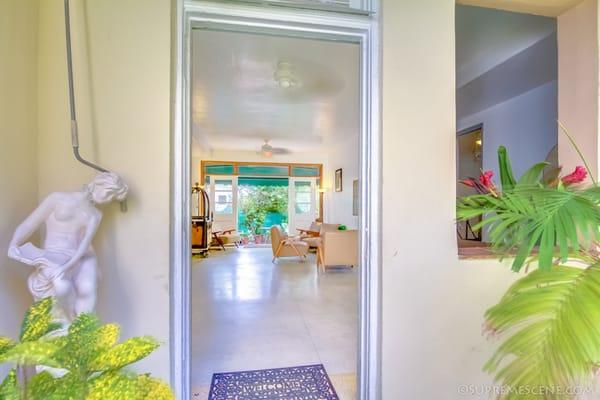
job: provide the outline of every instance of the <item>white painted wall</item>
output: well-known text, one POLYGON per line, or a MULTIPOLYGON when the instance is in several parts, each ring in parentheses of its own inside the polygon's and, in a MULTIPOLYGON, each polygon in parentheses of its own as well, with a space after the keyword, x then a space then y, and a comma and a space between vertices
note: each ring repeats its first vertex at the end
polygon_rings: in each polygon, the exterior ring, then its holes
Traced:
MULTIPOLYGON (((23 314, 31 302, 31 298, 27 290, 26 281, 30 269, 22 264, 9 260, 6 254, 14 229, 36 207, 38 190, 37 169, 37 70, 38 0, 2 0, 0 5, 0 209, 0 333, 17 339, 23 314)), ((0 368, 0 382, 4 377, 5 368, 0 368)))
MULTIPOLYGON (((129 211, 122 214, 116 204, 106 208, 103 222, 94 242, 102 271, 102 280, 100 284, 98 311, 103 320, 122 324, 124 338, 136 335, 153 335, 165 344, 160 350, 139 366, 139 370, 151 372, 165 379, 169 379, 169 244, 170 60, 171 10, 169 0, 88 0, 72 2, 73 18, 74 57, 78 102, 81 121, 81 152, 92 159, 121 174, 130 186, 129 211), (87 45, 89 52, 82 52, 87 45)), ((77 190, 93 176, 93 172, 73 160, 70 143, 62 0, 45 0, 40 2, 39 105, 39 143, 42 150, 39 155, 39 193, 41 198, 56 190, 77 190)))
POLYGON ((495 179, 499 184, 499 174, 497 158, 497 148, 502 145, 507 147, 511 160, 515 176, 519 177, 536 162, 544 161, 548 154, 557 143, 557 126, 556 122, 557 110, 557 82, 554 81, 487 109, 459 120, 457 126, 458 131, 483 123, 483 170, 493 170, 495 174, 495 179))
POLYGON ((545 160, 548 154, 557 145, 558 88, 556 19, 484 8, 457 6, 457 98, 457 132, 483 123, 483 170, 493 170, 498 182, 497 148, 502 145, 508 148, 515 174, 519 178, 532 164, 545 160))
MULTIPOLYGON (((599 145, 598 136, 599 83, 598 52, 598 7, 597 0, 587 0, 578 6, 558 17, 559 80, 559 118, 568 128, 587 159, 595 176, 598 176, 599 166, 598 149, 599 145)), ((582 162, 564 134, 559 134, 559 163, 564 166, 564 171, 569 172, 582 162)))
POLYGON ((348 134, 343 141, 339 141, 336 145, 329 148, 328 159, 328 167, 325 172, 327 180, 331 184, 326 187, 324 195, 325 208, 328 210, 328 217, 326 222, 346 225, 350 229, 358 229, 358 216, 353 216, 353 181, 359 178, 359 139, 358 132, 355 134, 348 134), (335 172, 338 168, 342 168, 343 192, 335 192, 334 176, 335 172))
POLYGON ((383 0, 383 202, 382 206, 383 304, 383 399, 465 399, 457 392, 461 384, 489 384, 492 378, 482 372, 482 366, 492 352, 494 344, 486 341, 480 333, 485 309, 497 302, 514 277, 507 266, 494 261, 458 262, 454 225, 456 181, 455 162, 455 99, 454 0, 383 0))
POLYGON ((460 87, 475 79, 496 66, 521 52, 556 31, 556 19, 528 14, 503 11, 491 8, 457 5, 456 12, 457 69, 457 86, 460 87))

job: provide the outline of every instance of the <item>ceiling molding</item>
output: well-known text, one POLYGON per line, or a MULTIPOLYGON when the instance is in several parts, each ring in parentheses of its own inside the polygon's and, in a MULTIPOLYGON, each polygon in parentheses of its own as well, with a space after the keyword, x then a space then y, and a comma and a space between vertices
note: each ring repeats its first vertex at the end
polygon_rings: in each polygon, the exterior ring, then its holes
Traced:
POLYGON ((475 6, 531 14, 552 17, 556 17, 562 14, 571 8, 583 2, 585 0, 457 0, 458 4, 475 6))

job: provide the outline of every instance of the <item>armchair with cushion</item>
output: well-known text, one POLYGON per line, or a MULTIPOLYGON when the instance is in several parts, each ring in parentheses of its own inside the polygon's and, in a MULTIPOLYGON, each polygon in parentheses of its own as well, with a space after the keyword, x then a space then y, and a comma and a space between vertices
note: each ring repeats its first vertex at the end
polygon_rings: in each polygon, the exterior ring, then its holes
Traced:
POLYGON ((283 231, 279 225, 273 225, 271 228, 271 241, 273 253, 273 263, 280 257, 300 257, 303 262, 306 259, 309 248, 308 244, 297 238, 289 237, 283 231))
POLYGON ((317 262, 324 272, 327 266, 345 266, 354 267, 358 265, 358 256, 359 252, 358 243, 358 230, 350 230, 342 231, 336 230, 334 231, 327 231, 322 234, 321 238, 321 243, 318 249, 317 258, 317 262))
POLYGON ((309 244, 309 248, 317 248, 321 245, 322 239, 322 235, 326 232, 334 232, 338 230, 339 224, 327 224, 323 223, 320 224, 318 234, 314 235, 306 236, 302 236, 302 240, 309 244))

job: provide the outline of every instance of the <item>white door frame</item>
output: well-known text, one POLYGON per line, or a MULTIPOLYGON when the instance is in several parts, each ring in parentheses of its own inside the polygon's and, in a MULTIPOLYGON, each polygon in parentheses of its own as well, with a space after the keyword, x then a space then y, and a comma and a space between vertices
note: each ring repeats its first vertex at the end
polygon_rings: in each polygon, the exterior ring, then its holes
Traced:
MULTIPOLYGON (((360 280, 358 391, 360 400, 381 400, 381 165, 380 98, 380 57, 378 17, 278 7, 263 7, 220 2, 185 0, 175 0, 173 13, 172 96, 172 141, 171 160, 172 164, 171 195, 171 244, 170 304, 171 318, 170 340, 171 362, 171 380, 177 399, 185 400, 191 399, 190 375, 191 371, 191 298, 190 275, 191 268, 190 195, 191 191, 190 68, 190 45, 192 28, 200 24, 216 29, 235 29, 241 31, 273 31, 277 33, 355 41, 361 45, 361 85, 360 188, 361 211, 359 216, 361 273, 360 280)), ((373 9, 377 11, 378 1, 373 0, 373 9)))

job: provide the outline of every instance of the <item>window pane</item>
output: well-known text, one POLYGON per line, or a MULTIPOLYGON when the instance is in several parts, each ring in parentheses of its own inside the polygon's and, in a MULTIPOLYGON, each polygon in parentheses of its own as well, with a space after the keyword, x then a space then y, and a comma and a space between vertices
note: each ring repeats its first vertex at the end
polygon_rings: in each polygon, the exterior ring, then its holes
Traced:
POLYGON ((295 188, 297 192, 310 192, 311 190, 311 182, 295 182, 295 188))
POLYGON ((232 180, 227 179, 225 180, 215 180, 215 212, 218 214, 233 214, 233 185, 232 180))
POLYGON ((215 210, 217 214, 232 214, 233 212, 233 208, 231 203, 219 203, 215 204, 215 210))
POLYGON ((292 169, 292 175, 294 176, 307 177, 316 177, 320 176, 319 171, 319 167, 303 166, 293 166, 292 169))
POLYGON ((232 203, 233 199, 233 194, 230 192, 216 192, 216 202, 219 203, 232 203))
POLYGON ((222 165, 209 165, 205 166, 205 174, 216 175, 233 175, 234 171, 234 166, 230 164, 224 164, 222 165))
POLYGON ((310 213, 311 209, 311 204, 309 203, 297 203, 296 202, 295 207, 296 214, 306 214, 310 213))
POLYGON ((233 187, 232 182, 231 180, 216 180, 215 183, 215 191, 229 191, 231 192, 233 187))
POLYGON ((311 201, 311 193, 306 193, 298 192, 300 193, 296 193, 296 202, 303 203, 310 203, 311 201))
POLYGON ((289 172, 288 166, 266 165, 239 165, 239 175, 258 176, 288 176, 289 172))

